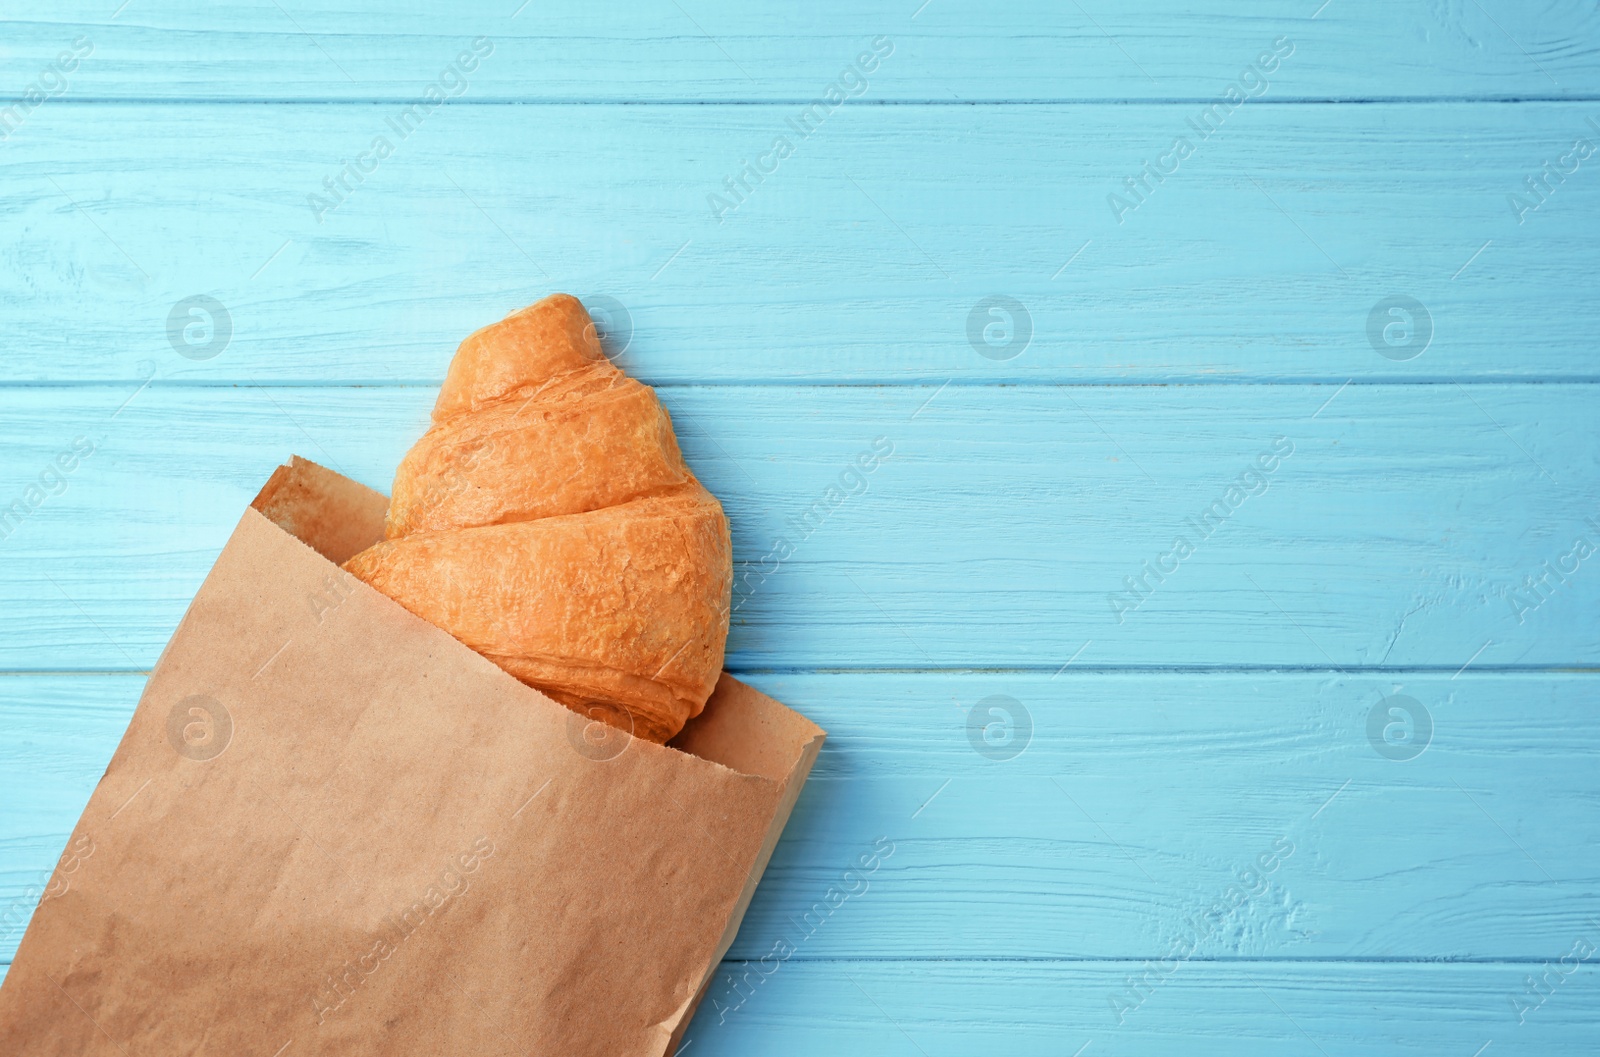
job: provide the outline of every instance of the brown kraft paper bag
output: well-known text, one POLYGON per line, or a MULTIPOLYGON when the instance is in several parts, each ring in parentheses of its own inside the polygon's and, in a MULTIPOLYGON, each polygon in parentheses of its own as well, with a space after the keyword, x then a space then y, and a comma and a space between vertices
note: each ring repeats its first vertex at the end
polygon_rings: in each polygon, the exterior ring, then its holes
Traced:
POLYGON ((337 567, 383 534, 384 496, 298 457, 276 472, 239 523, 157 664, 122 740, 75 830, 0 990, 0 1052, 8 1055, 272 1057, 319 1055, 670 1055, 733 937, 825 736, 814 723, 724 674, 706 709, 667 747, 636 740, 558 705, 337 567))

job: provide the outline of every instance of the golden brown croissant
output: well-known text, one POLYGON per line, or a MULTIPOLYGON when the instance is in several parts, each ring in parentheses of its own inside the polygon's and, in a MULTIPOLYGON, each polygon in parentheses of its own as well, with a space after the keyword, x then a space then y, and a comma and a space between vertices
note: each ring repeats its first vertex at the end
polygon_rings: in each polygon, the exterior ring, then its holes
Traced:
POLYGON ((730 529, 720 505, 685 466, 667 413, 649 387, 629 378, 604 357, 588 315, 578 299, 558 293, 471 335, 459 347, 432 413, 433 424, 399 465, 386 522, 386 539, 347 561, 347 570, 558 702, 652 741, 665 742, 702 709, 719 676, 728 628, 732 575, 730 529))

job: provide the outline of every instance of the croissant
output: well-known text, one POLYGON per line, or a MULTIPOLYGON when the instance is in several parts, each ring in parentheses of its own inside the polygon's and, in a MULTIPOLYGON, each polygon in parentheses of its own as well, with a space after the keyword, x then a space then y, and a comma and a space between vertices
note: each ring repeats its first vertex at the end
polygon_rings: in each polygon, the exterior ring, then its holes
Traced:
POLYGON ((570 708, 654 742, 664 743, 701 711, 719 676, 728 632, 732 577, 730 526, 719 504, 684 464, 668 414, 650 387, 630 378, 605 358, 587 313, 577 298, 557 293, 471 335, 459 346, 433 410, 432 425, 399 463, 382 541, 349 559, 344 568, 421 618, 437 625, 514 676, 570 708))

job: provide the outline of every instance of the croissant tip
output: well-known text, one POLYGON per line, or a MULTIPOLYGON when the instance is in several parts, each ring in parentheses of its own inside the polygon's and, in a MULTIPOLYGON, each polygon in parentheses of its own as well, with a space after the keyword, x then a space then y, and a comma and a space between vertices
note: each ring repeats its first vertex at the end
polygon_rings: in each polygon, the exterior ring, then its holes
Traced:
POLYGON ((503 318, 508 319, 522 315, 532 313, 542 308, 559 306, 576 307, 587 315, 587 311, 581 300, 577 296, 560 291, 550 293, 529 304, 511 311, 503 318))
POLYGON ((433 425, 400 462, 385 527, 386 545, 365 561, 381 557, 380 590, 449 631, 530 685, 627 700, 662 713, 654 718, 663 742, 702 707, 719 671, 727 633, 732 571, 726 513, 683 462, 670 418, 649 386, 631 380, 605 358, 594 323, 579 297, 556 291, 467 337, 456 352, 434 410, 433 425), (714 637, 716 649, 684 654, 682 643, 714 637), (669 648, 657 648, 661 622, 673 625, 669 648), (655 683, 668 666, 675 667, 671 687, 655 683))

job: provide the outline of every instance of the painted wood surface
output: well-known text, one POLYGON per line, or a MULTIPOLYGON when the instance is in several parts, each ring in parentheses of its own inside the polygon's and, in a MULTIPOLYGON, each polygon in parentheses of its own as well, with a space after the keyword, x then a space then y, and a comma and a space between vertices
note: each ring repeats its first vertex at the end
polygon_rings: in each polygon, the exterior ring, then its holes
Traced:
MULTIPOLYGON (((1596 918, 1600 881, 1591 850, 1600 840, 1600 820, 1589 807, 1600 794, 1591 676, 1517 673, 1145 673, 1080 671, 1064 672, 754 674, 745 677, 824 724, 831 736, 729 957, 754 960, 787 943, 799 961, 1164 959, 1185 936, 1195 937, 1194 959, 1454 961, 1553 959, 1596 918), (1391 708, 1406 710, 1386 745, 1419 752, 1409 760, 1380 756, 1368 733, 1374 711, 1388 728, 1391 708)), ((145 680, 138 675, 0 678, 0 769, 30 795, 0 820, 0 961, 9 958, 35 899, 124 729, 145 680)))
POLYGON ((1444 1054, 1590 1054, 1599 1023, 1592 994, 1600 982, 1592 962, 1571 954, 1575 943, 1595 943, 1595 929, 1566 943, 1544 964, 1496 963, 1449 966, 1373 963, 1187 962, 1156 984, 1142 981, 1143 963, 785 962, 760 984, 742 982, 751 968, 728 962, 727 991, 748 996, 724 1017, 708 1005, 689 1031, 690 1053, 742 1057, 753 1052, 791 1057, 839 1053, 866 1053, 900 1057, 956 1057, 973 1054, 1043 1057, 1166 1053, 1220 1057, 1317 1057, 1330 1054, 1433 1057, 1444 1054), (1117 1011, 1137 986, 1148 995, 1119 1022, 1117 1011))
MULTIPOLYGON (((1542 965, 1501 964, 1441 967, 1378 964, 1186 963, 1158 983, 1142 984, 1142 964, 949 962, 785 965, 764 985, 750 985, 751 997, 720 1024, 716 1012, 702 1012, 690 1034, 703 1051, 720 1055, 862 1053, 931 1057, 1000 1053, 1028 1057, 1165 1053, 1207 1055, 1415 1055, 1492 1054, 1591 1053, 1599 1024, 1593 994, 1600 978, 1590 963, 1573 958, 1540 1004, 1537 993, 1518 1013, 1511 1000, 1527 994, 1527 977, 1544 972, 1542 965), (1120 1023, 1112 1000, 1133 993, 1130 978, 1149 993, 1120 1023)), ((1575 940, 1568 939, 1556 954, 1569 954, 1575 940)), ((1588 945, 1600 930, 1588 929, 1588 945)))
MULTIPOLYGON (((1197 386, 1193 387, 711 387, 662 390, 692 464, 728 509, 735 532, 736 594, 729 663, 736 670, 766 667, 1057 667, 1075 655, 1087 666, 1420 666, 1593 665, 1600 660, 1600 577, 1583 548, 1600 548, 1600 441, 1592 427, 1594 386, 1197 386)), ((152 664, 243 509, 287 452, 300 452, 386 491, 394 465, 425 424, 433 388, 144 388, 130 386, 0 390, 0 440, 13 457, 6 502, 62 477, 3 543, 0 586, 14 605, 0 610, 0 663, 11 669, 143 669, 152 664), (46 469, 79 438, 95 451, 64 476, 46 469)))
POLYGON ((1596 740, 1600 519, 1596 268, 1600 108, 1600 14, 1576 0, 1206 2, 834 3, 780 12, 730 3, 421 5, 71 1, 0 18, 0 514, 0 601, 0 965, 121 732, 155 658, 248 500, 274 465, 296 451, 385 489, 463 335, 554 288, 586 297, 619 364, 660 388, 693 466, 730 510, 743 583, 728 657, 733 670, 821 722, 832 733, 685 1054, 1590 1054, 1600 1033, 1596 740), (402 136, 391 124, 433 84, 449 99, 402 136), (743 170, 791 131, 793 151, 759 179, 743 170), (340 176, 381 135, 394 149, 371 172, 340 176), (877 39, 883 55, 857 79, 840 72, 877 39), (876 443, 894 448, 870 474, 849 471, 876 443), (790 560, 772 561, 773 539, 802 535, 790 560), (216 298, 224 313, 184 315, 194 296, 216 298), (834 83, 846 105, 807 111, 834 83), (60 79, 44 69, 76 46, 60 79))
POLYGON ((650 383, 1034 382, 1595 380, 1600 304, 1592 295, 1593 218, 1600 209, 1600 152, 1582 160, 1574 142, 1600 143, 1600 103, 1240 106, 1204 138, 1201 105, 844 107, 803 138, 792 106, 446 106, 401 138, 397 105, 306 106, 42 105, 0 151, 6 352, 0 376, 11 382, 140 380, 155 362, 165 378, 191 383, 437 383, 460 338, 553 288, 619 301, 628 316, 622 363, 650 383), (215 297, 228 312, 228 339, 184 329, 183 299, 215 297), (1397 296, 1421 303, 1417 321, 1390 316, 1382 305, 1397 296), (1144 175, 1145 164, 1177 169, 1165 178, 1144 175), (743 175, 744 164, 776 167, 770 175, 743 175), (794 148, 785 160, 771 151, 780 137, 794 148), (994 310, 997 294, 1022 308, 994 310))
POLYGON ((607 101, 813 99, 875 38, 894 41, 895 58, 871 77, 865 99, 964 101, 1107 100, 1219 96, 1273 39, 1286 35, 1302 49, 1287 99, 1521 98, 1594 93, 1600 84, 1595 58, 1596 11, 1581 0, 1432 0, 1404 5, 1371 0, 1267 0, 1246 5, 1180 0, 985 3, 980 0, 827 0, 783 11, 726 0, 657 0, 611 8, 575 2, 424 3, 318 5, 302 1, 208 3, 203 0, 62 0, 7 26, 16 75, 5 94, 19 93, 26 76, 81 34, 95 49, 71 80, 71 91, 89 98, 356 100, 417 97, 474 37, 492 39, 495 53, 468 79, 471 98, 607 101))

